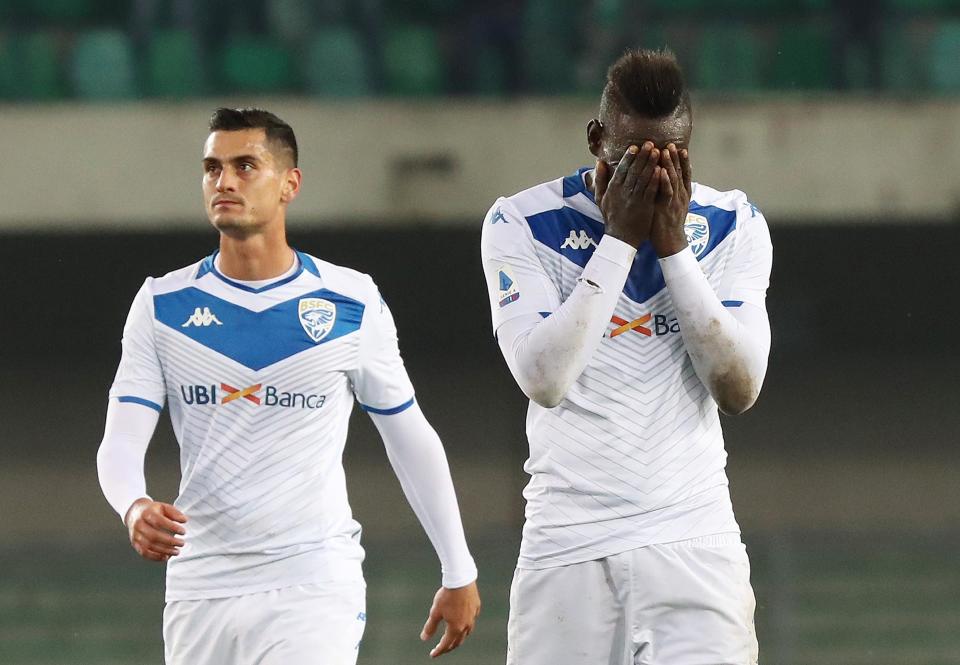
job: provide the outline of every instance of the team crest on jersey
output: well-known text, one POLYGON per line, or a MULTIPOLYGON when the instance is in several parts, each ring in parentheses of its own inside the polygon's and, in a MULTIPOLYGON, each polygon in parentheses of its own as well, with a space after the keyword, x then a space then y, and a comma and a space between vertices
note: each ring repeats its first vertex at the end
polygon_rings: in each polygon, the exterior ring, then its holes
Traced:
POLYGON ((498 303, 501 308, 519 299, 520 295, 517 283, 509 267, 503 264, 499 269, 498 274, 499 290, 498 303))
POLYGON ((708 221, 706 217, 688 212, 684 226, 684 229, 687 241, 695 256, 698 257, 705 251, 709 243, 710 235, 710 229, 708 221))
POLYGON ((304 330, 313 341, 318 343, 328 335, 334 326, 336 315, 336 305, 328 300, 316 298, 304 298, 299 301, 298 312, 299 320, 304 330))

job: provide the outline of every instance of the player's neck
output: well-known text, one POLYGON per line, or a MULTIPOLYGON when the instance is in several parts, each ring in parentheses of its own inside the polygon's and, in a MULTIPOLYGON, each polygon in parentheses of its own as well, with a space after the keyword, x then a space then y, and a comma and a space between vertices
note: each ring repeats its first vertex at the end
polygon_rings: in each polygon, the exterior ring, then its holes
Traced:
POLYGON ((285 235, 267 234, 258 234, 240 238, 236 238, 221 234, 219 261, 219 269, 226 277, 243 281, 252 281, 265 280, 282 275, 290 269, 295 258, 294 252, 287 244, 285 235))

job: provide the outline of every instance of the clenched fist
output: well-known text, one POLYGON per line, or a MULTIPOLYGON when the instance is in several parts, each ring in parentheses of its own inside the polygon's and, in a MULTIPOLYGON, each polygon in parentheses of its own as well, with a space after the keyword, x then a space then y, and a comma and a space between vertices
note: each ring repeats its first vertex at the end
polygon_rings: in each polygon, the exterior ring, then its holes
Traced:
POLYGON ((130 542, 135 551, 145 559, 164 562, 177 555, 184 543, 182 537, 186 532, 183 526, 188 520, 187 516, 171 504, 154 501, 148 498, 141 498, 134 502, 125 517, 124 522, 127 526, 130 542))

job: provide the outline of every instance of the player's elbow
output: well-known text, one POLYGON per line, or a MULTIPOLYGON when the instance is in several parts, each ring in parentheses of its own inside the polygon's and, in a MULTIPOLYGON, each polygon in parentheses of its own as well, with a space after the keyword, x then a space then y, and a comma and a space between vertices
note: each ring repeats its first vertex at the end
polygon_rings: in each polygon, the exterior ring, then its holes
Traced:
POLYGON ((568 386, 564 385, 557 381, 549 380, 544 380, 542 376, 536 380, 532 377, 523 377, 518 382, 523 392, 530 400, 543 407, 549 409, 558 406, 564 399, 568 386))
POLYGON ((760 381, 755 377, 744 371, 731 370, 714 376, 712 381, 711 392, 721 412, 727 415, 739 415, 747 411, 755 404, 760 392, 760 381))
POLYGON ((741 415, 752 407, 756 401, 756 396, 749 397, 745 396, 737 396, 717 395, 716 401, 721 412, 727 415, 732 416, 741 415))
POLYGON ((515 378, 520 388, 530 400, 545 408, 554 408, 562 402, 572 382, 565 371, 565 367, 546 354, 540 354, 527 359, 527 362, 519 362, 511 367, 515 378))
POLYGON ((533 401, 542 407, 550 409, 559 405, 564 400, 565 391, 561 390, 556 387, 549 386, 547 387, 541 387, 535 390, 526 391, 527 396, 533 401))

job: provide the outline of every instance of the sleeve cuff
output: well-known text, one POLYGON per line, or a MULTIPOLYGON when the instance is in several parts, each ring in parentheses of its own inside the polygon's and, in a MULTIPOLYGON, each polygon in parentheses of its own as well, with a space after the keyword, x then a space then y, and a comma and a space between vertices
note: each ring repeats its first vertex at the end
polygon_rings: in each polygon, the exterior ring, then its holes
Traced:
POLYGON ((662 258, 658 259, 665 281, 668 282, 678 279, 694 271, 702 272, 698 262, 689 246, 675 254, 662 258))
POLYGON ((479 573, 471 557, 469 567, 454 571, 443 571, 442 578, 442 586, 448 589, 454 589, 462 587, 476 581, 479 573))
POLYGON ((637 249, 631 245, 620 240, 612 236, 604 235, 601 240, 592 256, 599 256, 626 269, 630 268, 637 253, 637 249))
POLYGON ((616 286, 616 291, 620 290, 632 265, 637 250, 630 245, 610 236, 604 236, 586 266, 578 281, 584 280, 597 286, 601 291, 616 286))

